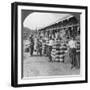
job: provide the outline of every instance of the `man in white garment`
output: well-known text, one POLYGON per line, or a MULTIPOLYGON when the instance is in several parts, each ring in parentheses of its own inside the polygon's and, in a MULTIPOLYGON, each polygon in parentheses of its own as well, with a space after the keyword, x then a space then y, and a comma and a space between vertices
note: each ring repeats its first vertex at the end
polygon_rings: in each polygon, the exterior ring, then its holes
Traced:
POLYGON ((71 63, 72 64, 71 69, 74 67, 76 67, 76 41, 73 37, 68 43, 68 44, 70 51, 70 56, 72 60, 71 63))

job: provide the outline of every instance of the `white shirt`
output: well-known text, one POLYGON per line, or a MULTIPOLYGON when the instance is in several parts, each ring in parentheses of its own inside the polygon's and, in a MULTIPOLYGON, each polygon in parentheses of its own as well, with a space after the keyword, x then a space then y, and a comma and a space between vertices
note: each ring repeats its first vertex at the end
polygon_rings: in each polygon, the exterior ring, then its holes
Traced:
POLYGON ((53 44, 53 40, 49 40, 49 44, 47 45, 52 46, 53 44))
POLYGON ((76 48, 76 41, 72 40, 71 39, 68 43, 69 47, 72 48, 76 48))

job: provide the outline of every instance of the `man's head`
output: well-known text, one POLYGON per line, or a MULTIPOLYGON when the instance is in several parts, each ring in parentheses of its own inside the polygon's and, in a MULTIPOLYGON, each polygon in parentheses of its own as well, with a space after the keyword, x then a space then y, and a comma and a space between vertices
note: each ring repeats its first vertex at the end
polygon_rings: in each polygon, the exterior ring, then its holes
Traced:
POLYGON ((75 37, 72 37, 69 39, 74 40, 75 40, 75 37))
POLYGON ((51 35, 49 39, 50 39, 51 41, 52 37, 51 35))

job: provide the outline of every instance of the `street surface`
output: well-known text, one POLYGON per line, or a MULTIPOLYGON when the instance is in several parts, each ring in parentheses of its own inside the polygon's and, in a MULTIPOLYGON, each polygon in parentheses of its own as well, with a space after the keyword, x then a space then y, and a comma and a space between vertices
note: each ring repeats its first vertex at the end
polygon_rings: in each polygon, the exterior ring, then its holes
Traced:
POLYGON ((34 56, 30 56, 29 53, 24 53, 23 68, 23 76, 26 77, 41 76, 52 76, 59 75, 57 76, 64 75, 79 75, 80 74, 80 70, 78 69, 74 69, 76 68, 71 69, 71 64, 69 63, 53 62, 49 62, 49 61, 48 57, 42 56, 37 56, 35 53, 34 56))

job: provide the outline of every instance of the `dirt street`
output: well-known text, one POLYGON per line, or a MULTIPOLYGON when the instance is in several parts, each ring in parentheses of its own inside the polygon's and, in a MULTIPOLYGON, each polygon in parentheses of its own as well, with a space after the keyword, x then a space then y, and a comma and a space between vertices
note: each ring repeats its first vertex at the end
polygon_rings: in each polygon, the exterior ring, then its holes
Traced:
POLYGON ((78 69, 72 68, 74 69, 69 68, 71 67, 71 64, 69 63, 53 62, 49 62, 49 61, 48 57, 43 56, 39 56, 35 55, 34 56, 30 56, 28 52, 27 54, 23 55, 25 56, 23 62, 23 76, 26 77, 41 76, 51 76, 60 75, 58 76, 63 75, 74 75, 78 74, 76 75, 80 74, 80 70, 78 69))

